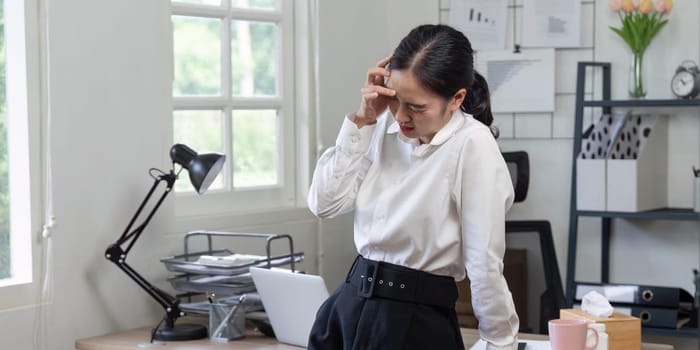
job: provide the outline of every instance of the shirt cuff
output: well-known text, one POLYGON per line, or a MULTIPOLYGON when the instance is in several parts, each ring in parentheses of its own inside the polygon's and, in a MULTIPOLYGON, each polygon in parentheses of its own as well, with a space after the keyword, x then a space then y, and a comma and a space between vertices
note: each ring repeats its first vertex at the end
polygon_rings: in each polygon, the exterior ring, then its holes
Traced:
POLYGON ((345 117, 336 141, 336 143, 341 149, 347 153, 354 154, 362 153, 366 152, 369 148, 374 131, 376 128, 377 123, 370 125, 363 126, 362 128, 358 128, 354 121, 355 113, 348 113, 345 117))

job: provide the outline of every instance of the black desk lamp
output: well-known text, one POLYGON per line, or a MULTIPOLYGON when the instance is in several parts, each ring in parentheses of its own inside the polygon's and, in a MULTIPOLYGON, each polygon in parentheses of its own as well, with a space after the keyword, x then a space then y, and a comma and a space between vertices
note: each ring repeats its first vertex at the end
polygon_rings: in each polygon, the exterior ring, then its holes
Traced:
POLYGON ((202 325, 188 324, 175 325, 175 320, 184 314, 179 307, 179 300, 152 285, 126 263, 126 256, 165 198, 172 190, 174 184, 183 168, 188 170, 192 185, 199 194, 203 194, 212 183, 222 168, 225 161, 225 155, 216 153, 198 154, 186 145, 176 144, 169 150, 173 165, 169 173, 151 167, 149 173, 155 180, 150 190, 140 205, 120 238, 108 247, 105 253, 106 258, 114 263, 161 305, 165 310, 164 327, 154 330, 153 338, 160 340, 187 340, 203 338, 207 336, 206 327, 202 325), (165 191, 142 223, 132 230, 134 223, 161 182, 165 182, 166 186, 165 191), (182 167, 175 173, 175 163, 182 167), (153 174, 154 170, 160 174, 153 174))

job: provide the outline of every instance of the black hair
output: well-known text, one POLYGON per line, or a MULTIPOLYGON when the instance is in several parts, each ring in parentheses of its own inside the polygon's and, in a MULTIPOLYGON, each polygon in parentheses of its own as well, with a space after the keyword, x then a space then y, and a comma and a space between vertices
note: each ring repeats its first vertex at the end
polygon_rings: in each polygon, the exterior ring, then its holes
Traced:
MULTIPOLYGON (((490 104, 490 94, 486 80, 474 68, 473 50, 469 41, 463 33, 451 27, 444 25, 422 25, 415 28, 405 37, 401 41, 394 52, 389 65, 391 70, 410 70, 423 87, 446 99, 451 99, 460 88, 466 88, 467 94, 460 108, 487 126, 491 126, 493 119, 490 104)), ((498 132, 492 127, 495 136, 498 132)))

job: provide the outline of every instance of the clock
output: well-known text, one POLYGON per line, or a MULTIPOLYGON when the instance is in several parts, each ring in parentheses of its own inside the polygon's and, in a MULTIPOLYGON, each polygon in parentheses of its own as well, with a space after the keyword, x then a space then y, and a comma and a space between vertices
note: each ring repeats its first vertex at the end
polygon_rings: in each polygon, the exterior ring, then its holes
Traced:
POLYGON ((673 76, 671 83, 671 89, 676 97, 690 99, 695 98, 700 92, 700 70, 694 61, 686 60, 681 63, 673 76))

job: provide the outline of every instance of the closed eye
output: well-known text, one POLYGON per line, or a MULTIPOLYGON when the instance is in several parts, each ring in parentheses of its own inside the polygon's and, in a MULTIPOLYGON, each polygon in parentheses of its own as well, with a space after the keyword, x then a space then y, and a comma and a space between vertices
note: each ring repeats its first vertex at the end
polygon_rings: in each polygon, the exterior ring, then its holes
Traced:
MULTIPOLYGON (((406 106, 410 109, 415 112, 423 112, 427 108, 426 104, 405 103, 406 106)), ((395 95, 392 100, 396 102, 401 103, 399 97, 395 95)))
POLYGON ((426 105, 422 104, 424 105, 412 104, 408 104, 408 107, 412 110, 418 112, 424 111, 426 109, 426 105))

